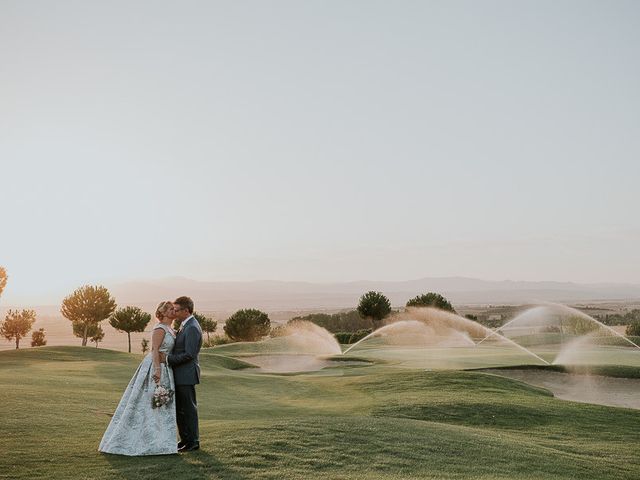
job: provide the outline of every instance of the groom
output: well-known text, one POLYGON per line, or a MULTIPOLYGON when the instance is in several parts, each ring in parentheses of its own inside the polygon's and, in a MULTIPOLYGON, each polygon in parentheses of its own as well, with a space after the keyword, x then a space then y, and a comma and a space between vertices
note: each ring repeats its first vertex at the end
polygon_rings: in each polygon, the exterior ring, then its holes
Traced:
POLYGON ((176 299, 174 303, 174 309, 177 319, 181 322, 172 353, 166 357, 168 363, 173 369, 175 384, 176 417, 179 434, 181 440, 178 444, 178 452, 184 452, 199 450, 199 435, 198 418, 195 385, 199 384, 200 372, 198 357, 202 342, 202 331, 197 319, 193 316, 194 304, 191 298, 183 296, 176 299))

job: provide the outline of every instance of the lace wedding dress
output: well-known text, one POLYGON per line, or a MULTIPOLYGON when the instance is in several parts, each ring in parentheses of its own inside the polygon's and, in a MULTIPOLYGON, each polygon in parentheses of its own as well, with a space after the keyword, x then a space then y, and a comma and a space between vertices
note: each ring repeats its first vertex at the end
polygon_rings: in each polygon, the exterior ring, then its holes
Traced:
MULTIPOLYGON (((99 452, 132 456, 171 454, 177 453, 177 436, 175 400, 166 405, 156 408, 152 408, 152 399, 156 384, 152 378, 153 366, 151 353, 149 353, 140 364, 124 393, 99 446, 99 452)), ((172 329, 162 324, 157 324, 153 330, 160 328, 166 331, 159 352, 170 353, 173 348, 175 340, 172 329)), ((161 377, 160 384, 175 391, 173 374, 170 367, 165 363, 161 365, 161 377)))

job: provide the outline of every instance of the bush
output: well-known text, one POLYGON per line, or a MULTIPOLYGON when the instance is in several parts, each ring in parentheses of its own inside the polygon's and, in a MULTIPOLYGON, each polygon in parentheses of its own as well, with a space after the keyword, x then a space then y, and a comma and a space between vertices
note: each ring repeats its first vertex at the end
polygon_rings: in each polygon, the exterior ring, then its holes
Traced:
POLYGON ((215 336, 210 339, 203 342, 203 348, 207 348, 214 347, 220 345, 224 345, 232 342, 233 341, 226 336, 215 336))
POLYGON ((352 333, 350 332, 338 332, 334 334, 334 335, 336 339, 339 344, 349 344, 350 342, 351 337, 352 333))
POLYGON ((234 313, 226 322, 224 327, 224 331, 231 340, 238 341, 257 341, 269 334, 270 328, 270 320, 267 314, 256 309, 243 309, 234 313))
POLYGON ((31 345, 33 347, 42 346, 46 346, 47 342, 45 338, 45 332, 44 328, 41 328, 37 330, 32 332, 32 336, 31 345))
POLYGON ((634 320, 626 327, 625 334, 628 336, 640 336, 640 320, 634 320))
POLYGON ((363 329, 356 332, 352 333, 349 343, 356 343, 364 338, 373 332, 373 329, 363 329))
POLYGON ((428 292, 428 293, 417 296, 409 300, 406 304, 407 307, 431 307, 455 313, 455 310, 450 302, 446 298, 441 295, 437 293, 432 292, 428 292))
POLYGON ((356 309, 345 312, 341 312, 333 314, 319 313, 314 313, 304 316, 292 318, 289 322, 302 320, 311 322, 327 330, 332 333, 343 332, 355 332, 362 329, 372 328, 373 324, 370 318, 363 318, 356 309))
POLYGON ((371 333, 372 333, 373 329, 362 329, 355 332, 339 332, 334 334, 338 343, 343 344, 352 344, 356 343, 371 333))

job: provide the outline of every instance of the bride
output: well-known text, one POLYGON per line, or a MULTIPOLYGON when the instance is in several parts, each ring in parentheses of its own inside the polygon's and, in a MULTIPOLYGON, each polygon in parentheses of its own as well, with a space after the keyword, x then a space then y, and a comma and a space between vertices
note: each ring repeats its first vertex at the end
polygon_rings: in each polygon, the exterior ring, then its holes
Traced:
POLYGON ((153 329, 151 351, 140 364, 124 393, 99 446, 99 452, 132 456, 170 454, 177 453, 176 411, 173 399, 167 404, 154 408, 152 405, 155 387, 160 384, 172 392, 175 390, 174 380, 172 371, 166 363, 160 363, 160 352, 167 354, 171 353, 176 337, 170 326, 175 317, 173 302, 166 301, 159 304, 155 315, 159 321, 153 329))

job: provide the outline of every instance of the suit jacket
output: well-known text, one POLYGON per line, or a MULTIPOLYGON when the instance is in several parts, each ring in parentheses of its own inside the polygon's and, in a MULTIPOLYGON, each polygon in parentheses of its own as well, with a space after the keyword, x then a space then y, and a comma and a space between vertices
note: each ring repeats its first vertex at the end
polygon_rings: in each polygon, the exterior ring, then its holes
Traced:
POLYGON ((194 385, 200 383, 199 353, 202 343, 202 331, 198 322, 195 317, 191 317, 185 321, 185 325, 177 334, 174 347, 172 353, 167 356, 167 362, 173 369, 175 385, 194 385))

